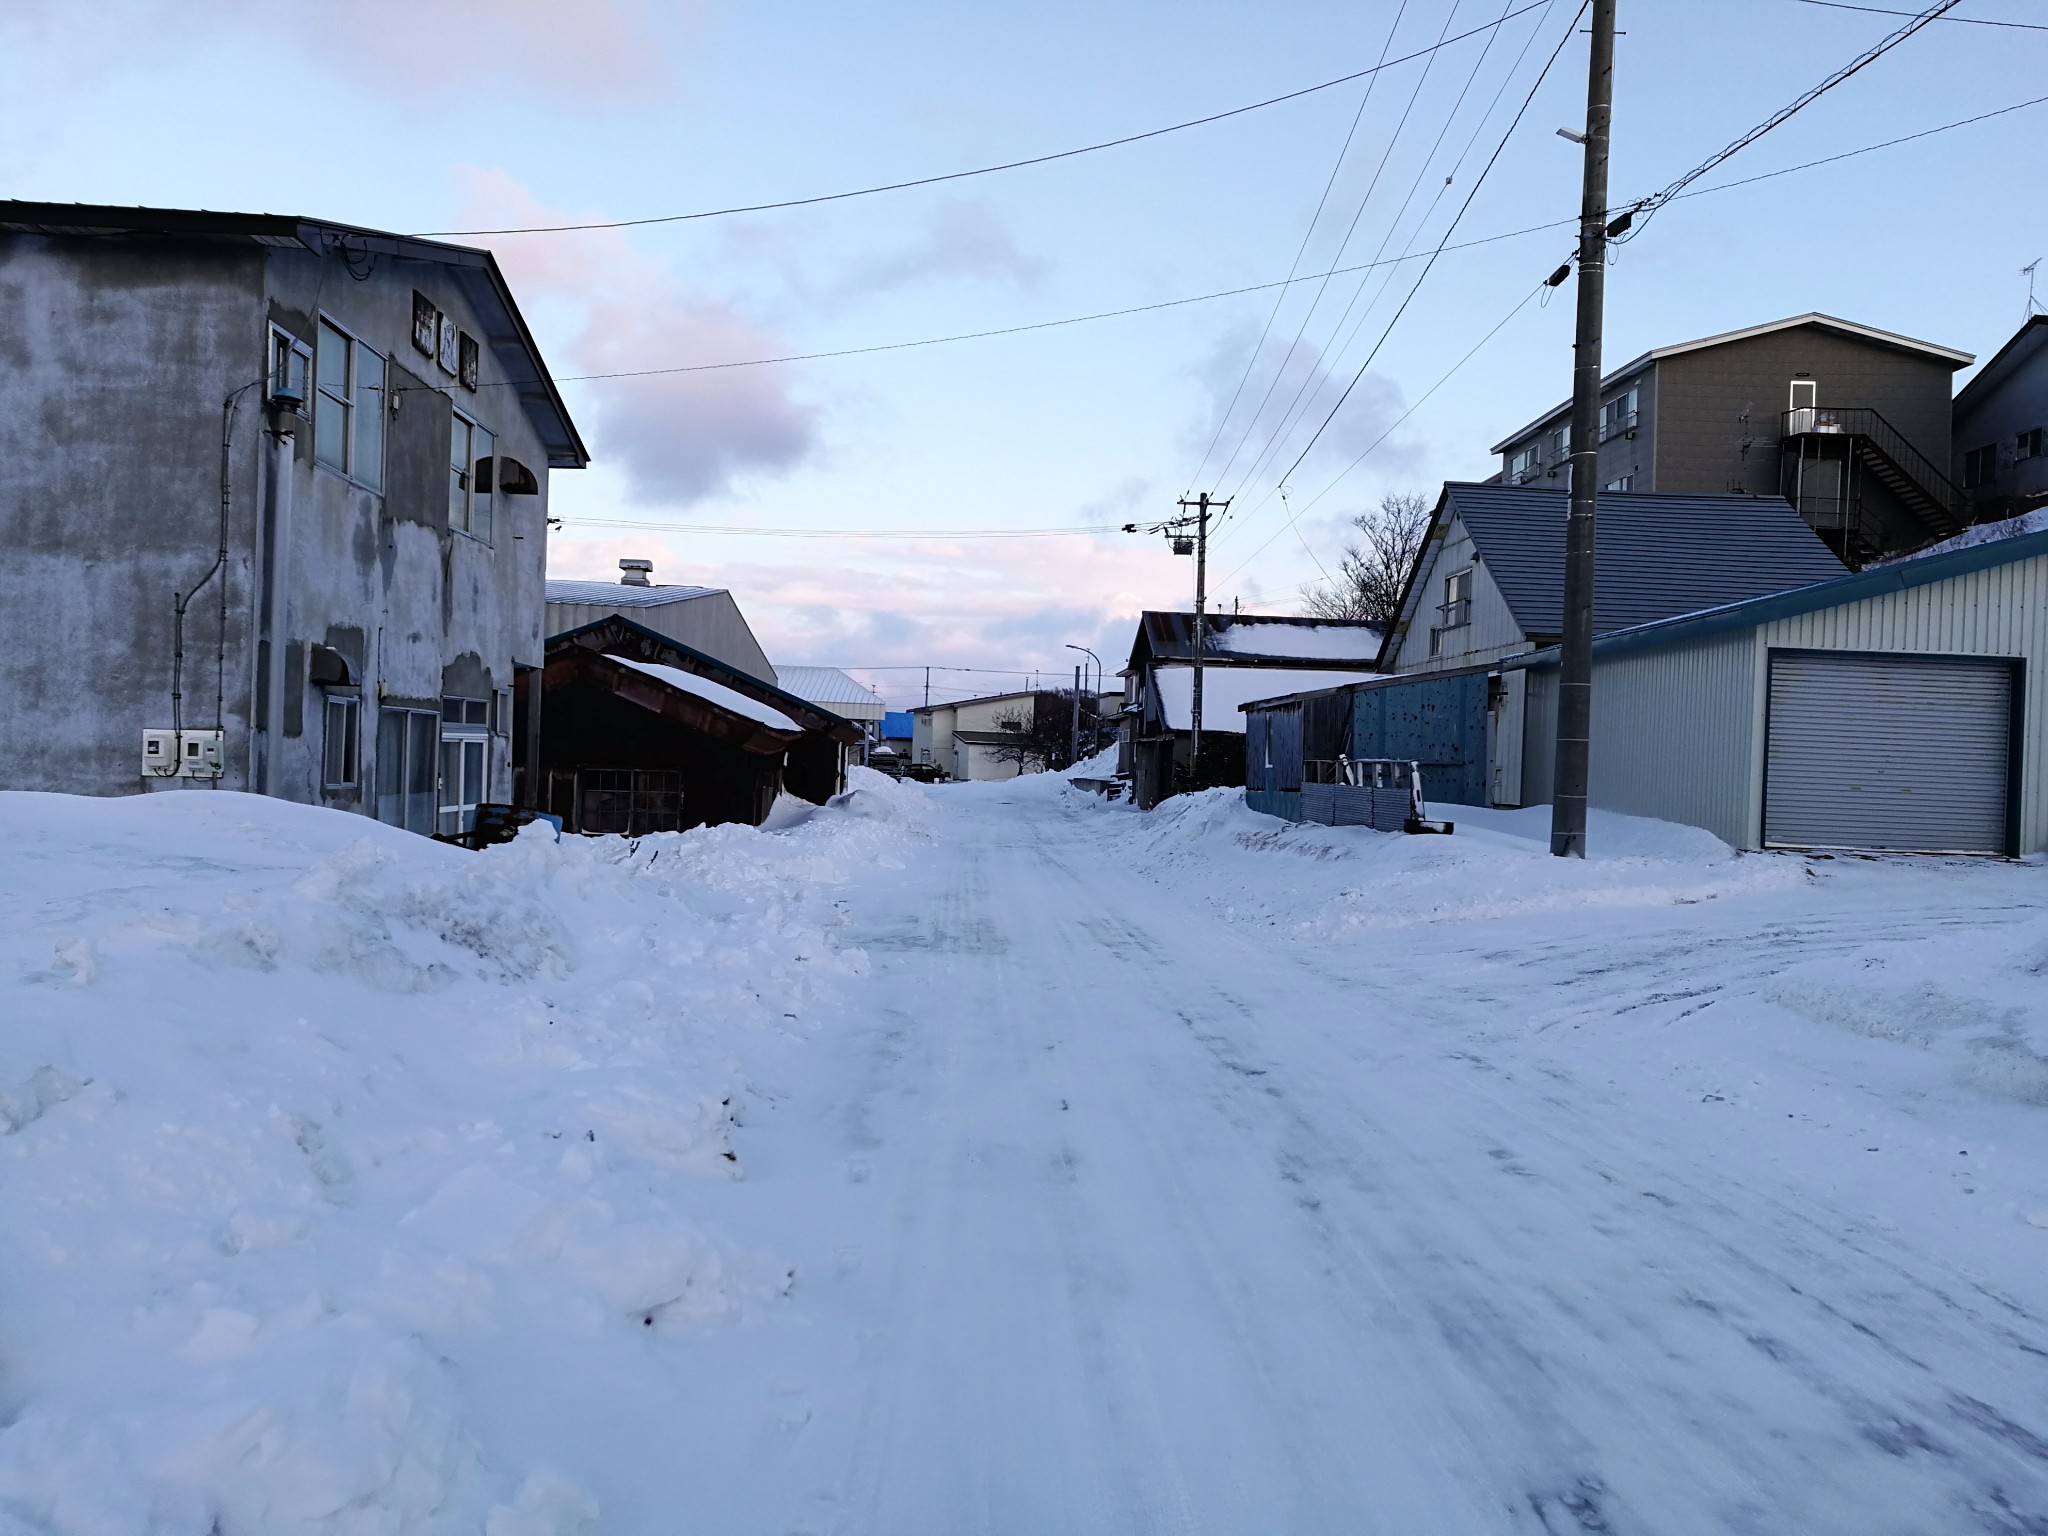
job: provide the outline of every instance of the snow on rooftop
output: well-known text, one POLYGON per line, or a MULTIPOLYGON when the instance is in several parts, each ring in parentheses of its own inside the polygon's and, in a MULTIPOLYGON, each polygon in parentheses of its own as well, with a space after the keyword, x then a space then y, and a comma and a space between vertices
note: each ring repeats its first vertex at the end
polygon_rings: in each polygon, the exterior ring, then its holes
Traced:
POLYGON ((691 585, 643 586, 592 580, 549 579, 545 583, 545 601, 550 604, 569 604, 626 608, 654 607, 716 594, 727 589, 691 585))
MULTIPOLYGON (((2003 520, 1974 526, 1951 538, 1905 556, 1900 560, 1912 560, 2041 532, 2048 531, 2048 507, 2042 507, 2003 520)), ((1901 561, 1888 561, 1883 564, 1895 564, 1901 561)))
POLYGON ((803 729, 794 720, 772 707, 726 686, 674 667, 614 656, 610 659, 693 695, 726 711, 778 730, 797 732, 803 729))
MULTIPOLYGON (((1313 670, 1208 665, 1204 669, 1204 730, 1242 734, 1246 728, 1240 706, 1264 699, 1334 687, 1378 676, 1373 670, 1313 670)), ((1168 729, 1191 730, 1192 723, 1193 666, 1183 664, 1156 667, 1154 675, 1168 729)))
POLYGON ((1211 650, 1228 654, 1373 662, 1378 658, 1382 634, 1375 628, 1349 624, 1298 625, 1258 620, 1237 620, 1210 633, 1211 650))

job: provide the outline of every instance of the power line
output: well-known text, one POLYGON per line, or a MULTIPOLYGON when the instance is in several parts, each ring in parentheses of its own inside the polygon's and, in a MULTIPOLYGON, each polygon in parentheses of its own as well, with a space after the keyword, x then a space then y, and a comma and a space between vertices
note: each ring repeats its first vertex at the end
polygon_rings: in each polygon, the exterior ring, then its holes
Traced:
MULTIPOLYGON (((1249 355, 1244 370, 1184 494, 1190 494, 1214 452, 1249 380, 1286 298, 1284 285, 1277 296, 1260 335, 1249 355)), ((1377 72, 1367 85, 1290 269, 1289 280, 1293 279, 1298 273, 1346 159, 1377 80, 1377 72)), ((1402 0, 1381 51, 1382 63, 1405 14, 1408 0, 1402 0)), ((1341 261, 1349 234, 1338 249, 1334 259, 1341 261)))
POLYGON ((1591 1, 1583 0, 1570 23, 1470 190, 1427 263, 1352 379, 1288 470, 1279 479, 1283 486, 1320 439, 1364 375, 1420 289, 1512 137, 1591 1))
MULTIPOLYGON (((1420 253, 1406 253, 1396 257, 1337 267, 1288 278, 1134 306, 1012 326, 847 349, 583 375, 561 375, 554 378, 557 384, 728 370, 850 357, 1002 337, 1125 317, 1264 292, 1333 277, 1397 266, 1420 258, 1420 253)), ((1690 187, 1670 200, 1675 201, 1708 195, 1824 166, 2048 103, 2046 95, 1917 132, 1750 177, 1706 187, 1690 187)), ((1447 245, 1440 252, 1453 253, 1575 225, 1576 219, 1559 219, 1447 245)), ((536 380, 485 381, 483 388, 531 386, 536 380)), ((430 389, 426 385, 398 387, 430 389)))
POLYGON ((1691 184, 1770 132, 1952 9, 1961 0, 1942 0, 1925 11, 1912 14, 1913 19, 1835 71, 1766 119, 1690 170, 1661 191, 1624 209, 1614 234, 1621 239, 1630 238, 1630 221, 1640 214, 1641 222, 1634 227, 1636 234, 1660 208, 1678 196, 1691 184))
POLYGON ((1326 81, 1232 109, 1109 140, 994 165, 795 199, 641 218, 544 226, 423 232, 419 238, 449 238, 603 230, 685 222, 814 205, 944 183, 1040 165, 1136 143, 1258 111, 1373 76, 1496 28, 1514 17, 1545 4, 1548 0, 1530 0, 1529 4, 1495 22, 1440 41, 1431 47, 1326 81))
MULTIPOLYGON (((1864 13, 1903 17, 1918 16, 1918 12, 1895 10, 1865 5, 1846 3, 1846 0, 1800 0, 1801 3, 1864 13)), ((2026 30, 2048 31, 2048 25, 1981 18, 1942 16, 1934 19, 1957 23, 2026 30)))
POLYGON ((1025 529, 964 529, 886 528, 872 529, 776 527, 565 517, 555 520, 566 527, 760 537, 803 538, 870 538, 946 540, 1063 537, 1118 532, 1117 525, 1079 525, 1025 529))

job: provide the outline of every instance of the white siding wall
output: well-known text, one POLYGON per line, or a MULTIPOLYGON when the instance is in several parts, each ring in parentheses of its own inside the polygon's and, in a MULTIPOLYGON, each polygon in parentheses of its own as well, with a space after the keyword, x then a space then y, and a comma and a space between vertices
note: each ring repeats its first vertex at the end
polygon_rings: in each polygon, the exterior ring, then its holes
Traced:
MULTIPOLYGON (((2022 764, 2019 847, 2023 853, 2048 850, 2048 556, 2041 556, 1765 625, 1756 659, 1759 694, 1765 651, 1771 647, 2023 657, 2022 764)), ((1753 797, 1750 846, 1760 834, 1761 797, 1753 797)), ((1760 697, 1754 726, 1759 762, 1762 749, 1762 714, 1760 697)))
POLYGON ((616 615, 706 654, 763 681, 775 685, 776 673, 732 596, 726 591, 716 591, 676 602, 639 606, 553 602, 546 604, 547 635, 557 635, 616 615))
POLYGON ((1391 660, 1394 672, 1429 671, 1470 666, 1529 650, 1526 638, 1458 517, 1452 516, 1442 541, 1426 554, 1426 564, 1412 592, 1408 625, 1391 660), (1430 629, 1438 623, 1445 578, 1468 567, 1474 570, 1471 623, 1443 637, 1448 648, 1438 656, 1429 655, 1430 629))

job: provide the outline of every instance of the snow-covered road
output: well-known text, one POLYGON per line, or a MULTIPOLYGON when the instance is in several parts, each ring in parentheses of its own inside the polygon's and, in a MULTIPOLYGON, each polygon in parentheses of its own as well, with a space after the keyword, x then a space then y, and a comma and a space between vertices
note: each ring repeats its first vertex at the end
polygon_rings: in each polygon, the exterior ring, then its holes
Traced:
POLYGON ((810 818, 638 841, 526 838, 476 857, 336 815, 227 795, 102 802, 0 795, 0 1272, 0 1536, 600 1536, 1138 1536, 1142 1533, 1897 1536, 2048 1533, 2048 867, 1981 862, 1738 857, 1688 829, 1596 817, 1592 861, 1548 860, 1541 813, 1463 813, 1451 839, 1282 825, 1217 792, 1139 815, 1043 778, 921 791, 874 779, 810 818))

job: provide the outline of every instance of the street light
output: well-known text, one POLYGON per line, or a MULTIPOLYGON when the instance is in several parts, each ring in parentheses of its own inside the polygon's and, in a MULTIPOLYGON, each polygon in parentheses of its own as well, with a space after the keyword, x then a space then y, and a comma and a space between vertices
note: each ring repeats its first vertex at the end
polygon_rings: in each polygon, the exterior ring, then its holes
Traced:
POLYGON ((1091 725, 1091 748, 1100 750, 1100 699, 1102 691, 1103 668, 1100 658, 1088 647, 1067 642, 1065 648, 1074 649, 1087 655, 1095 662, 1096 672, 1091 725))

